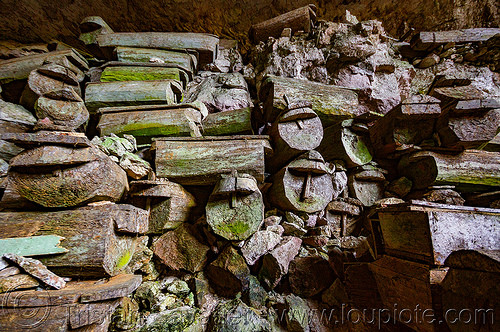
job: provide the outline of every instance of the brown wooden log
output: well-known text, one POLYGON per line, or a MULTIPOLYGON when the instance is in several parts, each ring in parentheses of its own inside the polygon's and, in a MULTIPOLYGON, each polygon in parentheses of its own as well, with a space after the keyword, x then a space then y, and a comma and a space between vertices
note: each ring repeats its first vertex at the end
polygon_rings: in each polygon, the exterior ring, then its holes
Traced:
POLYGON ((244 109, 233 110, 214 113, 210 113, 202 122, 202 136, 242 135, 253 135, 252 120, 252 108, 242 108, 244 109))
MULTIPOLYGON (((441 87, 432 89, 429 94, 434 97, 441 101, 441 107, 443 112, 454 109, 459 102, 466 102, 465 106, 471 103, 476 100, 480 100, 484 98, 484 93, 474 86, 470 85, 462 86, 441 87)), ((460 104, 462 108, 464 104, 460 104)))
POLYGON ((273 148, 275 152, 272 157, 268 159, 267 166, 268 170, 273 173, 304 152, 315 149, 319 146, 323 138, 323 129, 321 121, 314 111, 310 108, 297 108, 295 109, 289 109, 280 115, 271 128, 270 133, 273 143, 273 148))
POLYGON ((439 291, 434 289, 439 287, 448 272, 448 268, 432 268, 428 265, 404 260, 389 256, 385 256, 368 265, 372 272, 377 284, 384 307, 391 309, 391 318, 400 321, 416 331, 441 331, 438 321, 443 318, 440 306, 441 300, 439 291), (425 317, 421 313, 425 310, 432 312, 434 321, 425 317), (416 309, 421 311, 415 312, 416 309))
POLYGON ((207 221, 214 233, 228 240, 245 240, 259 229, 264 219, 264 205, 262 195, 258 187, 257 182, 252 176, 245 174, 238 174, 234 172, 230 175, 222 175, 209 198, 206 208, 206 217, 207 221))
POLYGON ((386 252, 390 255, 401 257, 412 260, 422 261, 435 265, 444 265, 448 256, 453 252, 459 250, 500 250, 500 245, 495 239, 495 233, 499 226, 500 216, 500 210, 481 208, 476 208, 430 203, 419 201, 412 201, 411 203, 389 206, 380 210, 378 215, 386 252))
POLYGON ((310 3, 309 5, 293 10, 273 18, 257 24, 252 25, 249 34, 252 42, 257 43, 261 41, 266 41, 270 37, 277 38, 281 36, 283 29, 287 28, 291 28, 291 32, 294 33, 298 31, 310 32, 316 20, 316 6, 310 3))
POLYGON ((142 181, 135 181, 131 182, 131 200, 136 205, 149 210, 149 224, 148 233, 162 233, 167 230, 174 229, 182 223, 190 220, 193 208, 196 206, 195 198, 179 184, 168 181, 162 181, 144 180, 142 181))
POLYGON ((133 135, 139 144, 150 142, 152 138, 157 137, 176 136, 174 137, 184 136, 201 137, 200 129, 203 116, 199 110, 189 105, 173 105, 161 106, 134 106, 124 107, 104 108, 100 108, 101 117, 97 126, 101 136, 108 136, 113 133, 119 136, 126 134, 133 135))
POLYGON ((83 133, 61 132, 41 131, 34 133, 4 133, 0 134, 0 138, 5 141, 14 143, 20 147, 29 148, 33 148, 34 146, 45 145, 52 145, 78 147, 87 147, 91 146, 90 140, 83 133))
POLYGON ((500 127, 500 109, 493 109, 483 113, 474 113, 473 115, 451 116, 446 116, 440 121, 438 121, 438 131, 441 142, 442 145, 446 147, 460 147, 468 149, 476 149, 495 138, 500 127))
POLYGON ((264 117, 266 122, 273 123, 277 118, 279 114, 287 108, 287 104, 284 98, 285 93, 292 100, 304 100, 312 102, 312 108, 320 118, 324 128, 360 114, 358 107, 359 103, 357 93, 350 89, 308 81, 268 75, 262 84, 259 93, 259 100, 264 103, 264 117))
POLYGON ((475 150, 467 150, 457 155, 448 155, 425 151, 417 152, 401 159, 398 168, 400 174, 412 180, 414 189, 424 189, 431 185, 454 185, 458 190, 465 191, 483 191, 500 186, 500 158, 499 153, 475 150))
POLYGON ((371 165, 365 165, 351 171, 348 178, 348 187, 350 196, 359 200, 364 206, 372 206, 377 201, 383 198, 385 186, 384 182, 386 178, 380 169, 371 165))
POLYGON ((37 148, 24 151, 11 160, 12 166, 9 173, 9 179, 18 193, 24 198, 46 207, 65 207, 76 206, 95 201, 103 200, 118 201, 128 188, 127 174, 105 154, 95 147, 91 147, 80 151, 66 147, 54 146, 42 146, 37 148))
POLYGON ((285 167, 273 176, 273 183, 269 191, 269 199, 272 204, 286 211, 301 211, 311 213, 323 210, 332 199, 334 190, 331 175, 331 171, 325 164, 323 159, 319 153, 313 150, 300 156, 285 167))
POLYGON ((481 42, 486 41, 490 38, 500 33, 500 28, 474 28, 472 29, 468 29, 444 31, 428 32, 421 32, 414 36, 411 42, 411 45, 414 50, 420 51, 424 51, 442 44, 453 43, 461 44, 462 43, 481 42))
POLYGON ((17 291, 6 294, 0 294, 0 300, 4 308, 13 307, 34 307, 55 306, 76 303, 86 303, 102 301, 124 297, 130 295, 141 283, 142 279, 139 275, 125 274, 121 274, 104 280, 71 281, 67 283, 65 288, 58 290, 43 290, 17 291))
POLYGON ((0 212, 0 229, 3 237, 33 236, 55 234, 65 238, 60 242, 63 247, 67 248, 69 252, 59 255, 47 256, 40 259, 50 270, 61 276, 92 277, 112 276, 122 273, 127 267, 134 253, 137 240, 131 236, 115 235, 115 220, 122 221, 133 217, 128 209, 125 210, 125 217, 119 209, 118 210, 103 208, 82 208, 82 209, 48 212, 0 212))
POLYGON ((159 138, 154 140, 153 148, 156 152, 156 173, 158 177, 166 177, 183 185, 206 185, 215 184, 218 179, 217 175, 230 173, 234 170, 254 176, 258 182, 262 182, 264 178, 264 156, 270 149, 267 136, 227 136, 210 138, 159 138))
POLYGON ((405 100, 403 102, 377 121, 369 130, 371 142, 376 154, 381 156, 385 156, 403 148, 409 145, 419 144, 424 140, 432 138, 434 131, 436 120, 441 114, 441 109, 439 104, 439 100, 430 96, 422 96, 418 95, 405 100))

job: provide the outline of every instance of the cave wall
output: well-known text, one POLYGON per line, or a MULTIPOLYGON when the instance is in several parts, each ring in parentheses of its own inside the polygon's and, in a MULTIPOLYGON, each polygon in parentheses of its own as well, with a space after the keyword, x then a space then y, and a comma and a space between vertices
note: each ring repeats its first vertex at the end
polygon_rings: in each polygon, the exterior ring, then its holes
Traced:
POLYGON ((321 0, 317 1, 305 0, 242 0, 238 1, 220 0, 191 1, 187 0, 64 0, 53 1, 32 0, 0 0, 0 40, 13 40, 25 43, 47 42, 53 39, 58 39, 75 46, 79 32, 79 23, 85 16, 100 15, 116 31, 179 31, 210 32, 226 38, 237 39, 245 50, 248 44, 247 31, 252 24, 268 19, 292 9, 314 2, 318 8, 318 18, 328 20, 335 20, 348 9, 361 20, 376 19, 383 21, 387 31, 394 36, 399 36, 403 33, 404 25, 420 30, 440 30, 475 27, 498 27, 500 20, 499 6, 496 0, 425 0, 409 1, 387 0, 321 0))

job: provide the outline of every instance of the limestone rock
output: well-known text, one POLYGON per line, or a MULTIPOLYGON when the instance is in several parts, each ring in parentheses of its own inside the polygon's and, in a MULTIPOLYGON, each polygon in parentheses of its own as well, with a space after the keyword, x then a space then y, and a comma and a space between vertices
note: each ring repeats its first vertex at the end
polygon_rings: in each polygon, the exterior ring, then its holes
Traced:
POLYGON ((140 329, 141 332, 151 332, 174 331, 180 332, 199 331, 201 327, 196 327, 199 323, 198 320, 199 310, 185 306, 178 308, 164 311, 148 316, 145 326, 140 329))
POLYGON ((331 285, 335 279, 335 274, 331 268, 328 261, 320 257, 311 256, 307 257, 297 257, 290 263, 289 270, 289 278, 290 286, 294 294, 306 297, 311 297, 323 291, 331 285))
POLYGON ((277 286, 283 276, 288 273, 289 264, 298 253, 302 242, 302 240, 296 237, 290 236, 286 236, 282 240, 278 246, 277 246, 270 252, 264 256, 262 266, 259 272, 259 278, 261 281, 267 288, 272 289, 277 286))
POLYGON ((222 296, 231 297, 248 288, 249 284, 248 278, 250 274, 250 271, 243 257, 231 246, 227 246, 217 258, 216 260, 209 264, 206 270, 206 274, 215 290, 222 296))
POLYGON ((309 308, 306 302, 301 298, 292 294, 285 296, 286 312, 286 321, 287 331, 294 332, 304 332, 309 331, 309 308))
POLYGON ((192 234, 188 225, 184 224, 174 230, 166 233, 156 240, 153 244, 153 252, 167 267, 173 270, 186 270, 193 273, 202 270, 207 258, 207 252, 209 251, 209 247, 199 242, 192 234))
POLYGON ((225 332, 242 331, 263 332, 270 331, 270 326, 269 322, 259 316, 256 311, 246 305, 240 299, 236 299, 219 304, 216 308, 210 320, 208 331, 213 332, 225 332))
POLYGON ((245 243, 241 249, 242 254, 249 266, 250 265, 254 265, 259 258, 271 250, 279 244, 281 240, 281 236, 274 232, 267 230, 263 231, 258 231, 249 239, 245 243))
POLYGON ((0 99, 0 127, 2 130, 2 132, 22 132, 30 130, 36 122, 36 119, 33 114, 20 105, 13 104, 0 99))

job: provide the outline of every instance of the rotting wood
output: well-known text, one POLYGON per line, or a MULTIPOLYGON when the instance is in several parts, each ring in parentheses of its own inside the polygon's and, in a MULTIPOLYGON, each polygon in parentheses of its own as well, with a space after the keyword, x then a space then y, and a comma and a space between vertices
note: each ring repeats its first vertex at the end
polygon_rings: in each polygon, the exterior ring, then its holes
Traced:
POLYGON ((312 29, 312 27, 316 20, 316 6, 310 3, 309 5, 293 10, 273 18, 257 24, 252 25, 249 34, 251 40, 255 43, 262 41, 266 41, 268 37, 272 37, 276 38, 280 37, 284 28, 290 28, 292 34, 299 31, 303 31, 309 33, 312 29))
POLYGON ((332 199, 333 195, 333 184, 331 176, 332 170, 328 168, 320 154, 316 151, 312 150, 300 156, 285 167, 273 176, 273 184, 268 193, 268 198, 274 205, 286 211, 301 211, 311 213, 323 210, 332 199))
POLYGON ((180 81, 172 80, 165 80, 161 81, 137 81, 115 82, 91 83, 87 84, 86 91, 85 102, 87 107, 90 112, 94 112, 98 108, 114 106, 124 106, 152 104, 173 104, 179 102, 182 97, 182 86, 180 81))
POLYGON ((399 173, 413 181, 413 189, 424 189, 431 185, 453 185, 462 191, 483 191, 500 186, 500 157, 497 153, 485 151, 473 150, 467 150, 457 155, 448 155, 427 151, 421 151, 402 158, 398 166, 399 173))
POLYGON ((186 72, 178 68, 158 67, 136 66, 107 66, 103 71, 100 77, 100 82, 125 81, 137 81, 160 80, 170 79, 180 81, 182 82, 184 89, 189 81, 189 80, 186 72))
POLYGON ((4 133, 0 134, 0 139, 13 143, 24 148, 32 148, 39 145, 56 145, 76 147, 87 147, 91 146, 90 140, 82 133, 65 132, 43 131, 39 131, 35 133, 4 133))
POLYGON ((285 93, 292 100, 306 100, 311 102, 312 108, 320 118, 324 128, 360 114, 358 96, 356 92, 350 89, 331 85, 327 85, 310 81, 269 75, 264 80, 259 91, 259 98, 264 104, 264 117, 267 122, 274 122, 280 113, 288 107, 284 98, 285 93))
POLYGON ((196 72, 197 64, 197 60, 196 56, 187 52, 181 52, 162 50, 131 47, 116 47, 115 49, 116 57, 121 66, 126 63, 136 64, 141 63, 151 65, 157 65, 167 67, 178 67, 188 72, 191 78, 196 72))
POLYGON ((218 179, 217 175, 230 173, 234 170, 252 175, 259 183, 264 181, 264 155, 269 152, 270 148, 267 136, 222 136, 211 138, 159 138, 154 140, 153 148, 156 152, 156 173, 158 177, 166 177, 183 185, 208 185, 215 184, 218 179))
POLYGON ((436 265, 444 265, 447 258, 452 252, 459 250, 499 250, 500 246, 495 239, 500 227, 500 210, 477 208, 471 208, 439 204, 429 204, 422 202, 414 202, 390 206, 378 210, 378 215, 386 252, 391 255, 424 262, 436 265))
POLYGON ((252 120, 252 108, 244 108, 242 109, 235 110, 213 113, 209 114, 202 122, 202 135, 205 136, 238 135, 253 135, 252 120))
POLYGON ((338 125, 334 125, 324 130, 324 138, 317 150, 320 152, 327 161, 336 160, 343 160, 349 168, 363 165, 368 163, 372 160, 372 156, 365 142, 365 137, 358 135, 348 128, 338 125))
POLYGON ((62 239, 64 238, 54 235, 47 235, 45 236, 21 237, 4 239, 0 239, 0 255, 4 254, 11 253, 23 256, 34 256, 54 254, 64 253, 69 250, 59 246, 62 239))
POLYGON ((474 28, 472 29, 453 30, 447 31, 425 32, 421 32, 414 36, 411 42, 411 45, 414 50, 420 51, 424 51, 442 44, 453 43, 461 44, 459 43, 483 42, 500 33, 500 28, 474 28))

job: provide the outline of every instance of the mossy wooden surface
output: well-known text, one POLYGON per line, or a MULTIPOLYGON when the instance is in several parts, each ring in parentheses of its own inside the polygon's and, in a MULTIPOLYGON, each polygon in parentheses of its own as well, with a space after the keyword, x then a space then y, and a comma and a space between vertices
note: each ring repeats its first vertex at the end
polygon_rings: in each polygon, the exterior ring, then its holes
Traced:
POLYGON ((243 109, 235 110, 213 113, 209 114, 202 122, 202 135, 207 136, 232 135, 253 134, 252 123, 252 108, 245 108, 243 109))
POLYGON ((182 86, 181 82, 174 80, 165 80, 161 81, 138 81, 116 82, 89 83, 86 88, 85 103, 89 111, 93 112, 98 108, 114 106, 142 105, 151 104, 173 104, 181 101, 182 95, 182 86))
POLYGON ((156 63, 153 61, 157 61, 166 67, 172 66, 181 68, 189 72, 191 76, 194 74, 197 67, 197 58, 193 55, 186 52, 179 52, 155 49, 122 47, 116 47, 115 51, 118 62, 133 63, 156 63))
POLYGON ((0 133, 0 139, 10 142, 22 147, 29 148, 35 147, 41 145, 52 145, 78 147, 87 147, 91 144, 89 139, 82 133, 63 132, 45 131, 40 131, 33 133, 0 133))
POLYGON ((327 161, 336 160, 342 160, 346 163, 347 167, 354 167, 363 165, 369 163, 372 159, 372 155, 370 153, 363 137, 356 134, 349 129, 338 125, 324 129, 324 138, 319 148, 317 149, 327 161))
POLYGON ((64 238, 54 235, 48 235, 46 236, 20 237, 5 239, 0 239, 0 255, 10 253, 22 256, 34 256, 65 253, 68 250, 59 246, 60 241, 64 238))
POLYGON ((467 150, 457 155, 448 155, 427 151, 416 152, 408 157, 401 159, 398 168, 400 174, 412 180, 414 184, 414 189, 422 189, 434 184, 437 185, 454 185, 458 189, 462 191, 482 191, 491 189, 500 186, 500 157, 498 153, 486 151, 474 150, 467 150))
POLYGON ((190 136, 197 137, 201 136, 200 129, 202 117, 198 110, 192 108, 182 107, 177 109, 153 110, 148 110, 132 112, 123 112, 103 113, 97 127, 101 136, 107 136, 112 133, 121 136, 125 134, 135 135, 139 143, 150 142, 153 137, 172 136, 190 136))
POLYGON ((57 235, 65 238, 61 242, 61 246, 68 249, 68 253, 47 256, 40 259, 49 269, 60 276, 93 277, 100 277, 119 274, 126 265, 120 269, 118 264, 123 257, 135 253, 136 237, 120 236, 115 235, 115 222, 117 211, 102 209, 92 209, 84 208, 73 210, 46 212, 0 212, 0 228, 2 236, 32 236, 57 235))
POLYGON ((125 81, 139 81, 158 80, 171 79, 181 81, 180 69, 174 68, 152 67, 143 67, 125 66, 121 67, 115 66, 117 67, 106 67, 101 75, 100 82, 125 81))
POLYGON ((312 108, 317 114, 321 120, 324 128, 360 114, 358 96, 356 92, 350 89, 336 86, 323 84, 304 80, 274 76, 269 75, 264 81, 259 92, 259 99, 264 102, 264 107, 265 117, 268 122, 274 122, 281 111, 286 110, 286 104, 283 98, 285 94, 293 100, 306 100, 312 102, 312 108))
POLYGON ((264 155, 269 146, 267 136, 227 136, 229 137, 205 138, 163 138, 154 140, 154 148, 156 152, 156 173, 158 177, 164 177, 184 185, 210 185, 217 183, 219 174, 229 173, 233 170, 254 176, 261 183, 264 179, 264 155))

